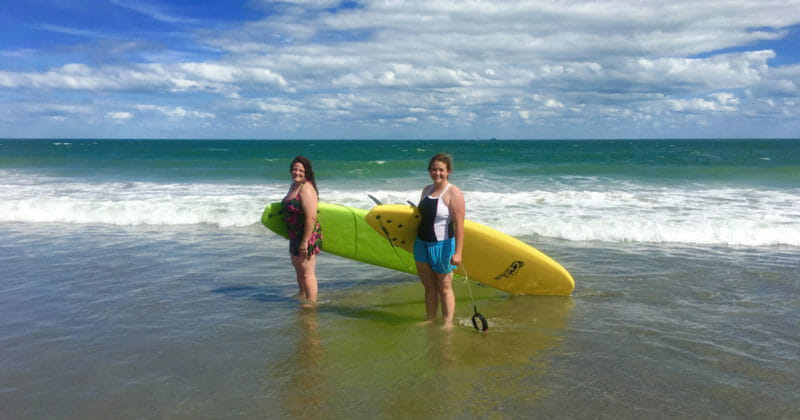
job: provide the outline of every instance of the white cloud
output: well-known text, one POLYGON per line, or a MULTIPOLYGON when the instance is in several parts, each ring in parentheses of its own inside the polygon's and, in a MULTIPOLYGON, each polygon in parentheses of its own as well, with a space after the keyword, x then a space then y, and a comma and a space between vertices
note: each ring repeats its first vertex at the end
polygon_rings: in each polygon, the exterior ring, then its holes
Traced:
POLYGON ((719 55, 704 59, 679 58, 639 59, 637 63, 638 68, 632 67, 630 71, 638 76, 641 81, 653 86, 658 86, 659 81, 663 84, 672 83, 697 86, 704 89, 729 88, 745 87, 760 82, 768 70, 767 60, 775 56, 773 51, 765 50, 741 53, 719 55))
POLYGON ((114 111, 106 113, 107 118, 114 120, 128 120, 132 118, 133 118, 133 114, 129 112, 121 111, 112 112, 114 111))
POLYGON ((83 64, 71 63, 47 72, 16 72, 0 71, 0 86, 10 88, 24 88, 99 91, 143 90, 164 90, 174 92, 197 90, 204 90, 220 93, 227 93, 238 90, 242 85, 259 86, 263 89, 276 88, 291 91, 286 81, 279 75, 269 69, 247 68, 210 63, 184 63, 168 66, 157 64, 141 64, 126 68, 119 66, 110 66, 94 68, 83 64))
MULTIPOLYGON (((800 0, 671 2, 589 1, 362 1, 359 7, 332 13, 339 1, 290 1, 277 4, 263 0, 250 3, 271 10, 262 19, 201 32, 202 44, 193 47, 214 51, 204 59, 181 60, 166 52, 154 56, 171 58, 154 62, 134 61, 126 65, 95 65, 81 62, 63 63, 41 71, 0 66, 0 87, 9 95, 27 98, 58 93, 65 104, 80 102, 87 95, 98 99, 93 113, 114 118, 106 109, 137 109, 136 122, 149 118, 214 120, 222 127, 235 127, 238 118, 264 122, 268 115, 280 119, 275 127, 318 126, 332 137, 379 134, 380 121, 390 121, 449 138, 473 133, 476 126, 512 137, 526 136, 519 123, 560 125, 598 136, 597 126, 625 127, 627 120, 640 122, 631 128, 668 127, 690 114, 706 116, 706 121, 724 129, 728 118, 739 113, 789 115, 799 107, 783 100, 799 97, 800 65, 773 66, 776 50, 754 47, 758 41, 778 39, 787 35, 787 27, 800 24, 800 0), (369 133, 363 127, 378 127, 369 133)), ((113 3, 164 22, 193 23, 164 7, 142 1, 113 3)), ((51 31, 96 36, 98 31, 51 26, 51 31)), ((2 54, 29 56, 23 49, 10 49, 2 54)), ((248 133, 232 132, 233 137, 248 133)))
POLYGON ((196 19, 187 18, 168 13, 164 8, 157 5, 146 2, 133 0, 127 0, 123 1, 119 0, 111 0, 111 3, 120 7, 129 9, 148 16, 156 20, 168 23, 198 23, 196 19))
POLYGON ((193 118, 202 119, 212 119, 217 117, 212 113, 197 111, 188 111, 182 107, 179 106, 175 107, 171 107, 146 104, 140 104, 135 106, 136 109, 142 111, 149 111, 166 116, 173 119, 193 118))
POLYGON ((266 112, 284 114, 293 114, 299 112, 300 108, 296 106, 284 104, 274 104, 262 102, 259 101, 257 104, 258 110, 266 112))
POLYGON ((664 101, 670 109, 679 112, 687 112, 722 111, 729 112, 736 111, 740 101, 735 95, 724 92, 720 92, 709 95, 705 98, 681 99, 671 99, 664 101))

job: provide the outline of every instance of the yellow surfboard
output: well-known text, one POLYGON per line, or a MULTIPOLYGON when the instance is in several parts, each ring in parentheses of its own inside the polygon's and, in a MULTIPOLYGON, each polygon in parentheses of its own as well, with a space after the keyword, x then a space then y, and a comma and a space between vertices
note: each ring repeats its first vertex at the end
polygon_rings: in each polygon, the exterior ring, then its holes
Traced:
MULTIPOLYGON (((567 270, 551 258, 527 244, 506 234, 472 221, 464 220, 464 242, 462 254, 463 264, 456 272, 480 283, 514 294, 545 295, 569 295, 574 288, 574 280, 567 270)), ((420 215, 417 208, 409 205, 392 204, 375 206, 366 215, 366 222, 380 234, 389 239, 395 246, 413 254, 413 244, 416 236, 420 215)))

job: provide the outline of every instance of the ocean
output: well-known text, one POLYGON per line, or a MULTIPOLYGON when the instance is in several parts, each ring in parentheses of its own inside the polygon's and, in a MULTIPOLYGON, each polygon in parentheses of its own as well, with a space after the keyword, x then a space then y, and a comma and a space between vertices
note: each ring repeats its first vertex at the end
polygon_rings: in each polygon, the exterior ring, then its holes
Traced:
POLYGON ((514 140, 316 140, 312 141, 1 139, 0 152, 0 418, 600 418, 800 418, 800 140, 514 140), (294 156, 303 154, 312 160, 322 201, 369 209, 371 194, 387 204, 418 200, 421 188, 428 183, 427 162, 435 152, 451 153, 455 166, 450 180, 464 191, 467 218, 517 237, 561 263, 576 280, 570 297, 516 296, 456 279, 456 328, 450 332, 420 324, 425 315, 422 287, 416 277, 322 253, 316 262, 321 302, 316 310, 301 310, 286 241, 259 224, 265 205, 280 200, 290 186, 289 165, 294 156), (472 329, 473 304, 487 319, 491 328, 484 334, 472 329))

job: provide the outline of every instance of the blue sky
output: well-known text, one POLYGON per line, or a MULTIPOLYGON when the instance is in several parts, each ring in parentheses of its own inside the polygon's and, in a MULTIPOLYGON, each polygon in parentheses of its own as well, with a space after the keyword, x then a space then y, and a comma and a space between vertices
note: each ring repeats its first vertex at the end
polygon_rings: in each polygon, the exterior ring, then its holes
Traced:
POLYGON ((614 1, 541 0, 293 1, 19 0, 0 2, 0 137, 111 138, 414 138, 671 138, 800 137, 800 0, 614 1))

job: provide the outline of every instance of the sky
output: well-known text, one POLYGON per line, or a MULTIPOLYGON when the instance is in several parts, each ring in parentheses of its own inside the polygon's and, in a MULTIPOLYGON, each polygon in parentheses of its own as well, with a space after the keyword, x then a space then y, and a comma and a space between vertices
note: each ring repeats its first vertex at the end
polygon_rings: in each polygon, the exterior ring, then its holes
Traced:
POLYGON ((616 0, 600 1, 552 0, 513 1, 493 0, 268 1, 264 0, 3 0, 0 4, 0 138, 401 139, 746 138, 800 137, 800 0, 616 0))

